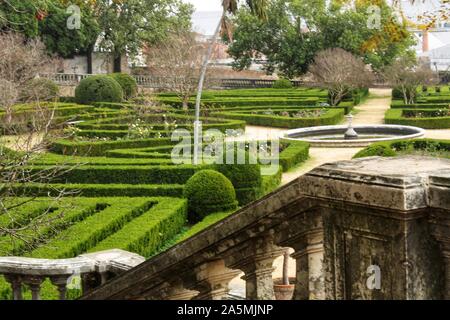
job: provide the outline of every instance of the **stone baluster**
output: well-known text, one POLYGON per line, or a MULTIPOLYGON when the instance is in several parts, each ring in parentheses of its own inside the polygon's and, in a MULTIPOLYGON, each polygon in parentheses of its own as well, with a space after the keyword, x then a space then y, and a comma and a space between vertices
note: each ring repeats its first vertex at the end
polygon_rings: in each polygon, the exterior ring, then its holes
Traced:
POLYGON ((59 293, 59 299, 62 300, 66 300, 67 286, 67 282, 69 278, 69 276, 64 275, 62 276, 55 276, 50 278, 52 284, 56 286, 59 293))
POLYGON ((245 274, 242 279, 246 281, 246 299, 251 300, 274 300, 275 298, 273 286, 273 273, 274 269, 273 264, 276 258, 284 254, 284 249, 276 246, 273 243, 273 238, 269 236, 253 239, 252 239, 250 244, 245 248, 236 248, 233 251, 232 256, 226 258, 227 265, 229 268, 242 270, 245 274))
POLYGON ((40 276, 27 276, 23 278, 23 282, 27 285, 28 285, 31 291, 32 295, 32 300, 40 300, 40 292, 41 286, 44 280, 44 278, 40 276))
POLYGON ((323 266, 324 253, 323 240, 323 230, 317 230, 312 232, 305 234, 304 238, 289 245, 294 248, 295 252, 291 255, 296 261, 296 286, 294 296, 294 300, 325 300, 325 292, 323 266))
POLYGON ((7 282, 9 282, 11 286, 13 294, 13 300, 23 300, 22 291, 22 281, 21 276, 12 274, 5 274, 4 276, 7 282))
POLYGON ((233 270, 226 267, 223 260, 217 260, 203 264, 195 269, 195 271, 198 282, 193 289, 198 290, 199 294, 193 299, 198 300, 223 300, 227 295, 229 291, 229 284, 231 280, 240 274, 241 270, 233 270))

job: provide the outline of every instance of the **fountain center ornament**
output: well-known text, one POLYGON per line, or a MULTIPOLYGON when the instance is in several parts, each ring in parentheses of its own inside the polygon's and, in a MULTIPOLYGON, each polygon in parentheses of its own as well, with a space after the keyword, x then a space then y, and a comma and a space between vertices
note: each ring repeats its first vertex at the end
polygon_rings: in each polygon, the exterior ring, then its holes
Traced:
POLYGON ((348 121, 348 128, 344 135, 345 139, 348 140, 353 140, 358 139, 358 133, 354 130, 353 125, 353 116, 350 112, 350 114, 346 116, 346 118, 348 121))

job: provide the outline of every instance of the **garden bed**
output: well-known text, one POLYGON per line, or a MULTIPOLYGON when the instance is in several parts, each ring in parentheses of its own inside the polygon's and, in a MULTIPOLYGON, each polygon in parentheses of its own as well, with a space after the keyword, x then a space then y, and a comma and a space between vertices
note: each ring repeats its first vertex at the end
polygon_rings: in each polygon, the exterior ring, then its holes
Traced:
POLYGON ((385 124, 394 124, 412 126, 418 127, 426 129, 446 129, 450 128, 450 115, 444 116, 438 116, 443 115, 448 111, 445 109, 391 109, 386 112, 385 117, 385 124))
POLYGON ((343 120, 345 112, 343 108, 336 108, 334 109, 328 108, 326 109, 307 109, 297 110, 287 109, 274 111, 258 110, 251 112, 245 112, 241 111, 235 112, 231 111, 225 112, 218 112, 212 113, 213 116, 237 120, 244 120, 248 124, 261 126, 287 128, 297 128, 317 126, 334 125, 339 123, 343 120), (304 116, 302 119, 297 117, 295 115, 304 116))

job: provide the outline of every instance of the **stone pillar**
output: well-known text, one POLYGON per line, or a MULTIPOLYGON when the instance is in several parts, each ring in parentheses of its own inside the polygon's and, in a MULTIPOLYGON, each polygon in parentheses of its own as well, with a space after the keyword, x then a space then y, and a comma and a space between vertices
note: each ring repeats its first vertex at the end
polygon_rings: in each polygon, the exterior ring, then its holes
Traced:
POLYGON ((43 277, 37 276, 28 276, 24 277, 24 283, 29 286, 30 289, 32 294, 32 300, 40 300, 40 294, 41 284, 43 283, 44 279, 43 277))
POLYGON ((273 262, 280 256, 284 254, 284 249, 274 245, 272 236, 268 236, 252 239, 246 248, 237 248, 233 250, 232 256, 226 258, 229 268, 242 270, 245 274, 242 279, 246 281, 246 300, 275 300, 273 285, 273 270, 274 272, 273 262), (230 260, 234 260, 235 261, 229 264, 230 260))
POLYGON ((53 285, 54 285, 57 287, 59 294, 59 299, 62 300, 66 300, 67 286, 68 276, 54 276, 56 277, 51 277, 50 279, 53 285))
MULTIPOLYGON (((442 295, 443 280, 442 255, 437 244, 430 231, 429 218, 435 208, 444 208, 434 199, 429 176, 450 170, 450 161, 442 159, 422 157, 398 157, 390 158, 372 157, 348 161, 326 164, 299 178, 298 183, 299 192, 317 201, 323 221, 324 252, 323 265, 326 299, 365 300, 416 300, 439 299, 442 295)), ((448 199, 448 189, 440 187, 442 192, 441 200, 448 199)), ((443 233, 448 237, 448 230, 443 233)), ((438 182, 441 186, 446 183, 438 182)), ((299 261, 305 265, 306 261, 299 261)))
POLYGON ((7 282, 9 282, 11 286, 13 294, 13 300, 23 300, 22 291, 22 281, 21 276, 12 274, 5 274, 4 276, 7 282))
POLYGON ((323 240, 323 230, 316 230, 305 235, 303 240, 296 243, 291 243, 291 245, 296 251, 291 255, 296 261, 296 286, 294 296, 294 300, 325 300, 325 292, 323 266, 324 253, 323 240))
POLYGON ((199 294, 193 299, 198 300, 223 300, 229 292, 229 285, 230 281, 241 273, 241 271, 229 269, 225 266, 224 260, 217 260, 215 261, 209 262, 197 267, 195 271, 198 282, 193 289, 198 290, 199 294))

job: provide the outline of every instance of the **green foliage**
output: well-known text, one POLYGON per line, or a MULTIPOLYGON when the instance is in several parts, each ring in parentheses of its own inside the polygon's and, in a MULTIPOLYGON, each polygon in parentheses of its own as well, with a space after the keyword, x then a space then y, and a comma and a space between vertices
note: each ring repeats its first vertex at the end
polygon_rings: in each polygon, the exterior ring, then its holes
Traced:
POLYGON ((184 196, 188 199, 189 217, 189 222, 194 223, 200 221, 209 214, 216 212, 233 210, 237 208, 236 194, 232 183, 222 174, 213 170, 202 170, 193 175, 187 182, 185 187, 184 196))
POLYGON ((89 7, 85 6, 81 6, 81 20, 80 29, 70 29, 66 27, 68 20, 72 14, 66 12, 68 6, 58 1, 52 1, 49 6, 48 15, 44 20, 39 23, 39 33, 42 40, 46 46, 48 52, 59 55, 64 58, 70 58, 76 55, 86 54, 93 46, 100 32, 100 28, 97 21, 89 7))
POLYGON ((385 117, 385 124, 394 124, 410 126, 414 126, 426 129, 446 129, 450 128, 450 116, 430 117, 432 116, 426 117, 428 116, 413 118, 405 116, 405 113, 410 112, 416 113, 417 112, 421 112, 425 114, 428 112, 436 112, 442 110, 429 108, 427 109, 391 109, 386 112, 385 117))
MULTIPOLYGON (((229 119, 244 120, 247 124, 272 127, 291 128, 309 127, 313 126, 334 125, 341 122, 343 119, 345 111, 341 108, 327 108, 325 114, 319 117, 296 118, 267 114, 253 114, 240 111, 217 112, 212 115, 229 119)), ((305 111, 309 109, 301 109, 305 111)), ((278 109, 277 112, 282 111, 278 109)))
POLYGON ((234 21, 236 26, 233 32, 233 40, 230 44, 229 53, 235 60, 233 65, 236 69, 240 70, 250 67, 256 53, 257 58, 264 56, 269 60, 266 69, 269 74, 278 71, 290 78, 304 74, 317 53, 322 50, 330 48, 341 48, 361 57, 376 70, 380 70, 385 66, 390 64, 399 56, 405 54, 414 55, 410 47, 413 43, 413 38, 403 25, 395 22, 395 15, 390 5, 383 1, 378 4, 381 9, 381 29, 372 27, 367 23, 370 19, 369 2, 359 2, 356 7, 345 7, 327 8, 322 1, 298 0, 291 3, 287 6, 285 0, 276 0, 269 3, 269 15, 267 21, 262 21, 254 17, 245 7, 239 11, 234 21), (314 31, 308 32, 298 26, 301 22, 306 23, 309 29, 314 31))
POLYGON ((75 90, 75 96, 77 103, 84 104, 89 104, 95 102, 121 102, 123 98, 123 91, 119 83, 110 77, 103 75, 97 75, 95 76, 91 76, 82 80, 75 90))
POLYGON ((360 158, 377 156, 388 157, 392 157, 396 155, 395 151, 389 146, 391 145, 380 144, 376 144, 370 146, 363 150, 362 150, 355 155, 354 158, 360 158))
POLYGON ((97 252, 114 248, 137 253, 145 257, 149 257, 155 252, 168 240, 175 236, 182 229, 186 222, 187 216, 187 204, 185 200, 179 199, 165 199, 160 201, 149 210, 127 224, 120 230, 104 240, 100 242, 94 247, 89 250, 89 252, 97 252))
POLYGON ((408 154, 419 154, 437 157, 445 157, 450 158, 450 140, 421 139, 417 139, 415 140, 399 140, 391 142, 385 142, 373 144, 357 153, 353 158, 358 158, 374 156, 390 157, 408 154))
POLYGON ((240 205, 245 205, 249 203, 258 199, 261 195, 262 180, 261 175, 261 168, 259 164, 222 164, 215 166, 215 170, 221 173, 231 181, 234 187, 238 201, 240 205))
POLYGON ((135 97, 137 94, 138 88, 137 83, 134 77, 124 73, 114 73, 110 75, 110 76, 119 83, 122 88, 124 95, 124 100, 128 100, 135 97))
POLYGON ((288 79, 280 79, 274 82, 273 87, 275 89, 291 89, 293 87, 292 82, 288 79))

